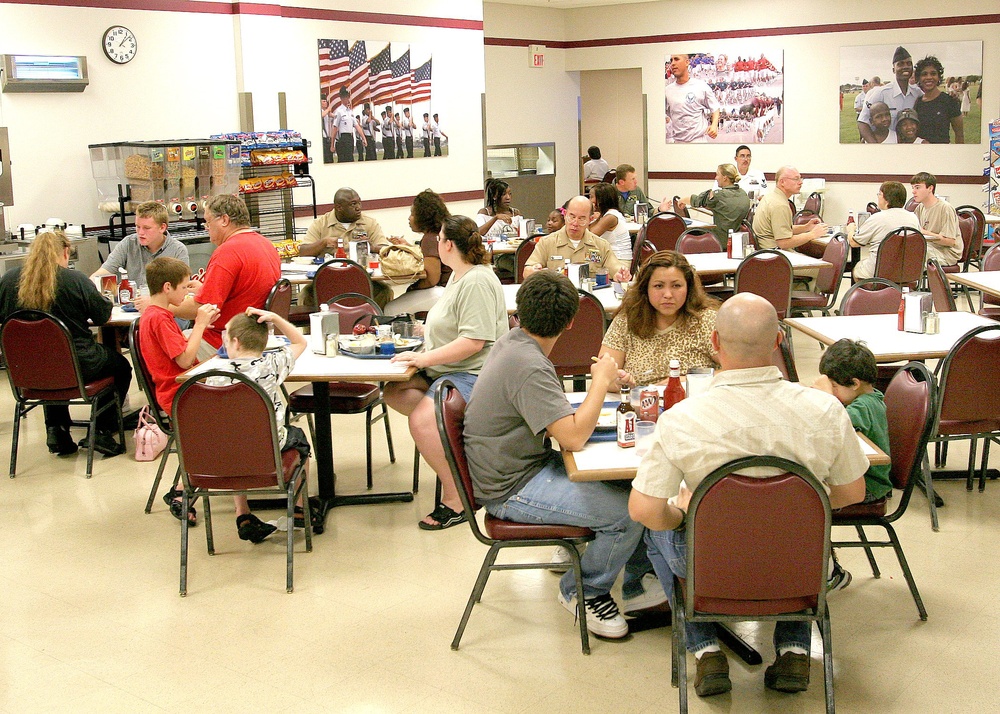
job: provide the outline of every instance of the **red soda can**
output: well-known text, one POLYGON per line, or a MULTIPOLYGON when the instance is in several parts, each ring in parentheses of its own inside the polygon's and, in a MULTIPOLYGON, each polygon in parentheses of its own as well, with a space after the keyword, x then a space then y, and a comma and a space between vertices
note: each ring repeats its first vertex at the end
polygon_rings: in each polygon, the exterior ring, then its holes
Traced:
POLYGON ((639 400, 639 404, 637 410, 639 420, 656 422, 660 413, 660 403, 658 390, 654 387, 645 387, 640 391, 639 400))

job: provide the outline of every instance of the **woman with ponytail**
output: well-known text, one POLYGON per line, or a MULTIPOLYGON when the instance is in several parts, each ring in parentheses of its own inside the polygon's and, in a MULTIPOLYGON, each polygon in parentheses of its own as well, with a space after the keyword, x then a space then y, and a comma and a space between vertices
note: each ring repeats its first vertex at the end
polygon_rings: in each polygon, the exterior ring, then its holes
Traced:
MULTIPOLYGON (((71 249, 70 241, 60 232, 45 232, 36 237, 23 265, 12 269, 0 278, 0 321, 21 308, 50 312, 69 328, 85 380, 90 380, 103 376, 113 376, 120 404, 127 394, 132 373, 129 363, 121 354, 96 342, 90 326, 105 324, 111 316, 112 303, 100 294, 92 281, 84 273, 68 268, 71 249)), ((61 455, 69 455, 77 452, 77 445, 69 431, 71 423, 68 406, 44 406, 48 451, 61 455)), ((110 457, 124 452, 125 447, 114 439, 114 435, 118 430, 119 411, 107 410, 99 415, 95 443, 96 450, 110 457)))
POLYGON ((441 262, 453 271, 442 296, 428 313, 424 330, 424 347, 422 351, 398 353, 393 361, 415 367, 419 370, 408 382, 386 384, 383 398, 390 407, 408 417, 410 432, 422 456, 437 474, 442 484, 442 503, 418 525, 424 530, 438 530, 462 523, 466 518, 447 463, 435 422, 433 393, 438 381, 447 378, 456 385, 467 402, 476 378, 494 342, 508 331, 508 318, 501 284, 486 260, 486 252, 475 222, 466 216, 450 216, 444 220, 438 239, 438 251, 441 262))

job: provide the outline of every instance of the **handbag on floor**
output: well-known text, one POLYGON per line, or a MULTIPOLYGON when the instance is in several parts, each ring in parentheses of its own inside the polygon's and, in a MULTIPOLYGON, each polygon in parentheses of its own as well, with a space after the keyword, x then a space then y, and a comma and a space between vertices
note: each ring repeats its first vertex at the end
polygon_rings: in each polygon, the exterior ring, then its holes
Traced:
POLYGON ((138 424, 134 432, 135 448, 135 461, 146 462, 155 460, 167 446, 169 438, 160 428, 150 413, 148 406, 144 406, 140 412, 138 424))

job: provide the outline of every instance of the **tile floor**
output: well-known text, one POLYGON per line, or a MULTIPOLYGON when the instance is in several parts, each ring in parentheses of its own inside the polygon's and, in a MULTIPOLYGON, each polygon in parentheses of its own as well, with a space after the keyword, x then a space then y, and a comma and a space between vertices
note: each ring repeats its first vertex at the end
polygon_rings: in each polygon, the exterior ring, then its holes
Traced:
MULTIPOLYGON (((433 534, 418 530, 415 521, 432 508, 433 482, 425 464, 421 490, 414 503, 336 509, 311 554, 296 552, 295 593, 284 593, 282 539, 256 546, 238 540, 231 511, 218 504, 216 557, 206 555, 202 525, 193 531, 188 598, 178 597, 179 526, 158 498, 150 516, 142 511, 156 464, 138 464, 128 455, 96 462, 92 480, 84 479, 84 456, 59 459, 46 453, 41 415, 32 414, 23 433, 17 478, 0 485, 0 712, 312 712, 631 712, 653 714, 677 710, 677 694, 669 684, 669 629, 646 631, 617 642, 592 640, 593 655, 582 656, 573 619, 556 601, 556 577, 544 571, 495 574, 471 620, 459 652, 448 648, 485 550, 464 526, 433 534)), ((877 554, 884 577, 874 580, 860 551, 843 552, 842 561, 854 574, 853 585, 831 597, 838 705, 840 712, 974 712, 994 710, 1000 695, 996 664, 1000 619, 991 605, 1000 581, 1000 563, 989 554, 1000 533, 999 484, 989 483, 985 493, 968 493, 959 481, 938 486, 948 505, 941 512, 941 531, 931 532, 925 499, 917 493, 898 529, 930 617, 921 623, 895 560, 885 550, 877 554)), ((813 683, 807 694, 781 695, 763 689, 763 666, 748 667, 732 658, 733 693, 704 701, 691 694, 692 711, 773 712, 824 711, 818 645, 813 654, 813 683)), ((363 430, 360 416, 335 420, 339 485, 348 492, 364 490, 364 454, 356 447, 363 430)), ((400 459, 390 467, 382 438, 376 436, 377 489, 404 490, 411 479, 410 442, 404 420, 395 415, 392 424, 400 459)), ((797 362, 802 381, 812 382, 820 352, 815 342, 795 336, 797 362)), ((0 389, 0 464, 8 462, 12 400, 5 384, 0 389)), ((770 658, 770 629, 744 630, 770 658)), ((962 448, 953 448, 952 466, 963 464, 962 448)))

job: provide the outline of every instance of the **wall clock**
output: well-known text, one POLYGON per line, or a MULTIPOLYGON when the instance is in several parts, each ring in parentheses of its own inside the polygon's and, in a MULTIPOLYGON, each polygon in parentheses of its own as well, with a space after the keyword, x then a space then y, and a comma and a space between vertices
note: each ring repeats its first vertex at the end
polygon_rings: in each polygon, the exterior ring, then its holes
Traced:
POLYGON ((126 27, 117 25, 108 28, 103 34, 102 47, 106 56, 112 61, 118 64, 126 64, 134 58, 137 52, 137 41, 133 32, 126 27))

